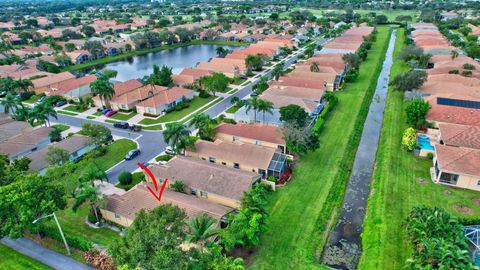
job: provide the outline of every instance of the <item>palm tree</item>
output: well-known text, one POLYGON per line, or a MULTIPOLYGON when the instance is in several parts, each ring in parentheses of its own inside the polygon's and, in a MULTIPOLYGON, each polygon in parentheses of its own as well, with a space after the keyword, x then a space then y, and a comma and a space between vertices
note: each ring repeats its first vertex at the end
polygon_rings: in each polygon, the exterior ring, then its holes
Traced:
POLYGON ((30 111, 30 109, 23 106, 24 105, 20 103, 20 105, 15 111, 12 115, 12 118, 18 121, 27 121, 29 117, 30 111))
POLYGON ((171 145, 175 150, 179 150, 184 149, 185 146, 191 133, 189 129, 185 126, 183 124, 177 123, 168 123, 164 132, 163 133, 164 139, 166 143, 171 145))
POLYGON ((33 83, 28 79, 20 79, 14 82, 14 88, 17 93, 27 92, 33 87, 33 83))
POLYGON ((83 183, 86 182, 90 182, 91 185, 94 186, 94 180, 98 180, 102 181, 108 179, 107 175, 104 170, 100 169, 95 163, 95 161, 93 158, 93 163, 88 166, 86 170, 81 176, 78 180, 83 183))
POLYGON ((273 114, 273 103, 269 101, 260 99, 259 101, 258 99, 259 104, 258 105, 258 110, 259 112, 263 112, 263 123, 265 123, 265 113, 273 114))
POLYGON ((458 51, 454 50, 452 50, 451 53, 451 57, 452 61, 456 59, 459 55, 458 51))
POLYGON ((225 49, 223 47, 218 47, 216 50, 217 57, 218 55, 219 57, 225 55, 225 49))
POLYGON ((15 111, 18 107, 19 102, 16 100, 14 95, 10 92, 8 92, 8 93, 3 100, 0 101, 0 103, 4 108, 4 113, 11 113, 15 111))
POLYGON ((201 139, 212 140, 214 136, 214 130, 212 126, 213 124, 213 119, 211 119, 209 115, 205 114, 196 114, 189 123, 189 127, 193 127, 194 126, 197 130, 198 128, 198 135, 201 139))
POLYGON ((251 97, 245 101, 245 110, 248 115, 248 113, 251 110, 253 110, 254 114, 254 122, 256 122, 257 118, 257 112, 259 104, 259 101, 257 97, 256 96, 252 96, 254 97, 251 97))
POLYGON ((319 72, 320 70, 320 68, 318 62, 314 62, 312 63, 311 63, 310 67, 310 71, 313 72, 319 72))
POLYGON ((102 107, 104 107, 104 100, 105 102, 109 100, 115 95, 115 91, 112 85, 106 78, 103 77, 98 79, 90 84, 91 92, 99 96, 101 101, 102 107))
POLYGON ((1 78, 0 81, 0 91, 5 92, 14 92, 15 90, 15 79, 14 81, 11 77, 7 77, 5 78, 1 78))
POLYGON ((11 43, 4 40, 3 39, 0 43, 0 54, 1 54, 6 57, 8 57, 8 53, 9 53, 14 49, 11 43))
POLYGON ((278 64, 273 68, 272 73, 272 77, 276 80, 278 80, 281 75, 282 75, 283 71, 283 64, 278 64))
POLYGON ((80 206, 84 203, 88 201, 90 204, 98 222, 100 222, 99 216, 98 213, 97 204, 101 199, 101 192, 100 192, 98 187, 96 186, 92 186, 88 183, 84 183, 81 187, 77 189, 72 207, 72 211, 76 212, 80 206))
POLYGON ((43 113, 43 117, 46 122, 47 122, 48 126, 50 126, 50 117, 52 117, 56 119, 58 119, 57 113, 53 106, 48 103, 41 103, 36 106, 41 106, 41 112, 43 113))
POLYGON ((188 224, 189 233, 188 237, 188 241, 193 243, 197 243, 203 246, 210 238, 217 235, 219 231, 216 227, 216 220, 207 214, 203 213, 202 215, 194 217, 188 224))

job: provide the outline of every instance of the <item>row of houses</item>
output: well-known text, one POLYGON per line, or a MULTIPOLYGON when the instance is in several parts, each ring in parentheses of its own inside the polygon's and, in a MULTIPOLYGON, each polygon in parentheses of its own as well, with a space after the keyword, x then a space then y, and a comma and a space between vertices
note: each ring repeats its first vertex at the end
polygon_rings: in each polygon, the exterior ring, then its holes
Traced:
POLYGON ((371 34, 374 28, 366 26, 361 26, 347 30, 340 36, 332 40, 325 45, 320 52, 305 61, 297 63, 294 70, 282 76, 277 80, 272 80, 269 84, 269 88, 262 93, 258 98, 269 101, 273 104, 274 109, 272 113, 264 115, 255 119, 255 112, 242 108, 237 111, 234 116, 236 121, 243 122, 262 121, 269 124, 276 125, 280 125, 280 108, 293 104, 300 106, 315 120, 317 115, 322 111, 324 104, 322 97, 326 91, 337 91, 341 89, 346 68, 343 59, 344 53, 352 53, 349 51, 332 51, 333 47, 346 42, 354 47, 358 49, 363 42, 363 37, 371 34))
MULTIPOLYGON (((163 165, 153 164, 148 167, 156 179, 162 182, 168 179, 169 186, 163 194, 162 199, 159 203, 149 192, 146 183, 141 183, 124 193, 107 196, 105 205, 101 210, 103 218, 123 226, 129 226, 134 220, 137 213, 142 209, 149 210, 164 204, 172 204, 185 210, 189 218, 205 213, 216 219, 220 226, 225 226, 228 214, 234 212, 240 205, 244 194, 255 184, 272 175, 280 175, 286 169, 286 148, 281 129, 277 127, 258 124, 229 124, 223 123, 216 128, 216 138, 214 142, 200 140, 196 142, 195 147, 187 151, 184 156, 176 156, 163 165), (182 192, 173 191, 170 186, 178 180, 185 184, 182 192)), ((147 183, 152 181, 146 173, 147 183)))
POLYGON ((50 165, 47 160, 47 154, 50 147, 57 147, 66 150, 70 155, 69 157, 70 161, 77 161, 85 154, 96 147, 89 142, 89 140, 86 136, 76 135, 66 138, 59 142, 52 143, 49 133, 53 130, 49 127, 40 127, 32 128, 28 123, 11 119, 8 115, 2 113, 0 116, 0 155, 6 155, 10 161, 25 157, 31 160, 29 166, 30 170, 37 171, 41 174, 45 173, 48 166, 50 165))
POLYGON ((231 78, 238 77, 246 74, 248 70, 245 63, 245 58, 249 55, 263 54, 270 59, 279 54, 282 47, 292 48, 297 44, 289 39, 271 39, 266 39, 250 45, 246 48, 235 50, 224 57, 219 57, 213 58, 206 62, 203 62, 192 68, 187 68, 178 74, 172 75, 172 78, 175 84, 180 86, 185 85, 190 85, 200 78, 218 72, 222 73, 231 78))
POLYGON ((427 135, 432 147, 422 147, 421 151, 430 151, 434 152, 433 167, 431 171, 432 178, 435 183, 480 191, 480 146, 479 142, 480 134, 480 77, 478 72, 480 64, 474 60, 462 54, 455 57, 445 52, 453 49, 449 44, 445 44, 446 40, 438 31, 435 25, 423 23, 414 25, 413 41, 421 46, 427 52, 433 54, 430 61, 433 67, 427 70, 427 80, 420 89, 421 96, 430 103, 431 107, 426 119, 435 126, 435 129, 428 129, 427 135), (426 41, 429 37, 438 44, 444 44, 434 47, 425 47, 426 41))

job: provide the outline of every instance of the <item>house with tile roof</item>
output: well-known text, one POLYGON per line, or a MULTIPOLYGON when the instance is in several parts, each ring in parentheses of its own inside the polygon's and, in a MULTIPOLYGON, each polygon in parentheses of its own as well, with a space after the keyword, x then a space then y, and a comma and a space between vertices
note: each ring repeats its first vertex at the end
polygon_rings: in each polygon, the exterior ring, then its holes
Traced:
MULTIPOLYGON (((95 106, 100 107, 103 105, 105 105, 115 110, 130 110, 134 109, 135 105, 139 102, 149 97, 149 91, 152 90, 151 86, 147 87, 143 87, 143 85, 140 81, 135 79, 132 79, 127 81, 118 83, 113 85, 113 88, 115 93, 113 97, 104 104, 106 102, 101 100, 99 96, 93 97, 94 102, 95 106)), ((164 87, 156 86, 155 87, 157 91, 165 89, 164 87)))
POLYGON ((94 82, 97 78, 96 75, 88 75, 82 77, 70 79, 57 83, 49 85, 45 93, 47 95, 59 95, 71 100, 78 101, 82 97, 91 95, 90 84, 94 82))
POLYGON ((257 123, 253 124, 239 123, 236 124, 222 123, 215 128, 216 138, 225 141, 235 142, 238 141, 251 144, 260 145, 274 149, 282 153, 287 153, 286 143, 283 137, 283 133, 280 127, 272 125, 266 125, 257 123))
POLYGON ((171 88, 159 91, 152 96, 136 104, 136 109, 139 114, 158 115, 162 115, 165 111, 173 108, 180 103, 184 101, 193 99, 195 95, 194 91, 186 88, 176 87, 171 88))
POLYGON ((286 166, 286 155, 278 152, 274 149, 260 145, 245 143, 239 141, 231 142, 223 141, 218 139, 213 142, 202 140, 197 141, 194 148, 185 150, 185 156, 198 158, 209 162, 223 165, 232 168, 257 173, 261 175, 265 178, 272 175, 278 177, 282 175, 286 166))
POLYGON ((462 147, 469 148, 480 149, 480 126, 474 126, 462 125, 446 123, 440 123, 439 126, 439 135, 440 143, 449 146, 462 147))
MULTIPOLYGON (((261 175, 257 173, 246 171, 242 171, 216 163, 214 163, 191 157, 177 156, 163 165, 152 165, 148 167, 154 175, 156 179, 168 179, 171 186, 176 181, 184 182, 185 187, 184 192, 199 198, 208 200, 211 202, 233 208, 239 208, 244 192, 248 191, 254 184, 260 181, 261 175)), ((145 179, 149 179, 148 174, 145 179)))
POLYGON ((131 225, 135 219, 136 215, 142 210, 149 211, 161 205, 170 204, 178 207, 185 211, 189 220, 205 213, 217 220, 220 226, 226 221, 226 215, 234 209, 219 204, 213 203, 208 200, 197 198, 193 196, 178 192, 169 189, 165 189, 160 202, 152 196, 147 187, 148 183, 142 182, 125 193, 121 195, 113 194, 106 197, 105 201, 105 205, 100 208, 103 218, 110 221, 118 224, 122 226, 127 227, 131 225))
POLYGON ((56 84, 72 79, 76 78, 75 77, 72 73, 68 72, 63 72, 55 74, 50 74, 45 77, 39 78, 32 80, 32 83, 34 87, 35 94, 39 94, 43 93, 48 90, 49 86, 52 85, 56 84))
POLYGON ((433 161, 433 165, 432 178, 435 183, 462 188, 480 191, 480 165, 480 151, 479 149, 441 145, 436 145, 435 150, 435 155, 433 161))

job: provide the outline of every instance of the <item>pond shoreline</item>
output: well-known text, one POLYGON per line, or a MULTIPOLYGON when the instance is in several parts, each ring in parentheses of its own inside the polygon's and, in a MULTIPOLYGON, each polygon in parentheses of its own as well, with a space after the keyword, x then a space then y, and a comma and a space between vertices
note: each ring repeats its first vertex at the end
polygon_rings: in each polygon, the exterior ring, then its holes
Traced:
POLYGON ((160 47, 150 49, 134 50, 130 52, 121 54, 116 56, 109 56, 99 59, 82 64, 78 64, 62 68, 61 72, 70 71, 79 71, 101 65, 119 61, 124 60, 131 57, 139 56, 147 54, 161 51, 165 50, 174 49, 196 45, 208 45, 231 46, 245 46, 249 44, 245 42, 223 41, 197 40, 187 42, 183 43, 178 43, 171 45, 164 45, 160 47))

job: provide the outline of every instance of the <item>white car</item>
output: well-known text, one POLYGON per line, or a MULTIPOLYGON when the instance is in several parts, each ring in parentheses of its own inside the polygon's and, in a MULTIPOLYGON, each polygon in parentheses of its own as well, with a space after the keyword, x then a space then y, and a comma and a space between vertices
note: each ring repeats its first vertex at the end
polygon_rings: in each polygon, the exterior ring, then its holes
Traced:
POLYGON ((174 149, 172 147, 168 146, 167 148, 166 146, 165 153, 171 155, 175 155, 176 153, 174 149))

